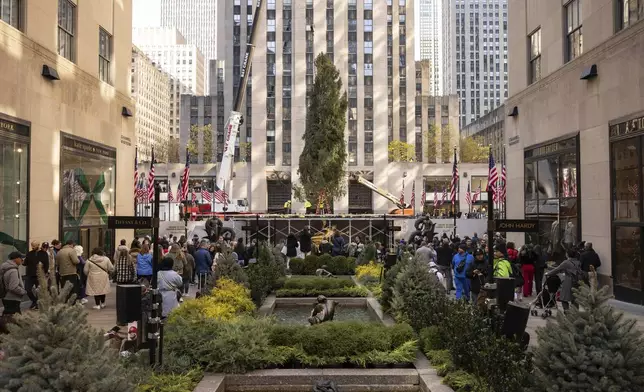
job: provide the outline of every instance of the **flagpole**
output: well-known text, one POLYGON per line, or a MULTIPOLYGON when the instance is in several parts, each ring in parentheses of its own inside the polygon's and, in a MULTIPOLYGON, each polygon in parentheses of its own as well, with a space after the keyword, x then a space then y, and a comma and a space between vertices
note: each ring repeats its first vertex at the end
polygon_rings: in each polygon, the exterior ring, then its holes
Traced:
MULTIPOLYGON (((453 172, 452 174, 455 179, 452 181, 455 181, 456 194, 454 199, 452 203, 452 207, 453 217, 454 228, 453 233, 455 239, 456 237, 456 227, 457 223, 456 214, 456 203, 459 198, 458 197, 460 182, 456 176, 455 170, 453 168, 453 172)), ((458 148, 454 147, 454 166, 455 168, 457 164, 457 160, 456 153, 457 149, 458 148)))

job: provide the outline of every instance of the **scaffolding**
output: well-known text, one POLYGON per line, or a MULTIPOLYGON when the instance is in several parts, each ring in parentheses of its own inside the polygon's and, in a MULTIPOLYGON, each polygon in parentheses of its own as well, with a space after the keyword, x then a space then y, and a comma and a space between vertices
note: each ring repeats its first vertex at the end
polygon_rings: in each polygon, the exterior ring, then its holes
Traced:
POLYGON ((312 238, 322 238, 337 230, 345 237, 349 239, 359 236, 363 242, 379 242, 388 247, 392 247, 394 240, 394 232, 401 231, 401 226, 395 223, 415 218, 397 215, 292 215, 259 214, 255 215, 236 215, 229 218, 232 222, 242 224, 241 229, 244 233, 246 243, 256 240, 258 242, 266 241, 273 244, 277 244, 286 239, 289 234, 298 235, 307 227, 312 238))

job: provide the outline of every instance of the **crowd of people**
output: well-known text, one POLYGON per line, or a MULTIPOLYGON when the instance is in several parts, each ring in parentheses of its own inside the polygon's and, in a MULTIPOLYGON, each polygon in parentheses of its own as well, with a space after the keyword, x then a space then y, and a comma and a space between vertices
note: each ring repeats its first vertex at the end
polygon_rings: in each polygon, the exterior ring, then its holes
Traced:
POLYGON ((425 238, 418 244, 407 245, 402 240, 399 245, 399 252, 412 251, 425 262, 445 287, 448 294, 454 289, 456 298, 477 303, 482 291, 483 285, 494 278, 514 278, 516 287, 515 300, 520 301, 540 293, 543 288, 548 300, 559 291, 558 299, 566 310, 573 300, 572 289, 582 281, 588 284, 588 275, 592 270, 596 271, 602 264, 591 242, 582 242, 578 246, 565 250, 566 258, 556 266, 540 245, 526 244, 518 249, 513 242, 507 242, 499 232, 489 241, 486 234, 481 239, 475 232, 472 237, 465 236, 461 240, 458 236, 448 237, 445 233, 441 238, 435 237, 431 239, 425 238), (490 266, 489 253, 489 246, 492 246, 494 257, 490 266))

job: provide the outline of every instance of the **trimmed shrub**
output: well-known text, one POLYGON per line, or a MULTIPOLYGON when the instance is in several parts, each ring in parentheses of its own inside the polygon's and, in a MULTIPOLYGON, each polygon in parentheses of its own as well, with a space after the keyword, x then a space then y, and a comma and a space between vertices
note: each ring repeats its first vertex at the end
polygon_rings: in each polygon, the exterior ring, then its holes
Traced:
POLYGON ((332 298, 333 297, 366 297, 369 295, 369 291, 363 287, 348 287, 344 288, 316 289, 317 288, 305 289, 300 288, 292 289, 281 289, 277 290, 276 295, 278 297, 315 297, 322 295, 332 298))
POLYGON ((144 382, 138 385, 136 389, 137 392, 192 392, 203 377, 203 372, 199 369, 194 369, 182 374, 154 374, 144 382))
POLYGON ((337 256, 334 257, 328 254, 324 254, 320 256, 312 255, 305 256, 305 259, 297 258, 290 258, 289 265, 292 275, 315 275, 316 270, 325 266, 328 271, 335 275, 350 275, 354 274, 356 265, 356 259, 351 257, 337 256))
POLYGON ((304 276, 302 277, 293 277, 285 280, 282 287, 286 289, 329 289, 353 287, 356 285, 352 280, 348 279, 313 277, 304 276))
POLYGON ((440 328, 437 326, 431 326, 421 330, 419 334, 423 352, 427 352, 433 350, 440 350, 445 348, 445 339, 442 334, 440 328))
POLYGON ((443 383, 451 388, 456 392, 488 392, 490 389, 486 387, 484 383, 477 377, 473 375, 462 370, 457 370, 447 374, 443 380, 443 383))
POLYGON ((394 316, 397 320, 407 322, 417 331, 428 326, 440 324, 445 317, 448 306, 448 300, 443 287, 438 280, 435 275, 429 273, 426 263, 414 259, 403 267, 402 271, 397 277, 393 290, 393 299, 391 305, 394 316))
POLYGON ((305 259, 299 258, 291 258, 289 262, 289 267, 292 275, 308 275, 307 271, 305 269, 306 263, 305 259))
POLYGON ((207 292, 216 286, 216 282, 221 278, 226 278, 246 286, 248 285, 248 277, 243 268, 239 265, 238 260, 232 257, 232 253, 229 249, 225 249, 222 254, 222 257, 219 258, 214 269, 214 273, 211 278, 209 283, 204 290, 207 292))
POLYGON ((375 285, 379 284, 381 277, 383 273, 383 264, 377 264, 374 262, 370 262, 367 264, 357 266, 355 272, 356 278, 361 284, 369 286, 375 285))
POLYGON ((257 262, 249 265, 246 270, 251 291, 251 299, 259 306, 276 285, 278 280, 285 275, 285 263, 280 259, 276 259, 271 250, 265 243, 261 243, 258 247, 258 253, 257 262))

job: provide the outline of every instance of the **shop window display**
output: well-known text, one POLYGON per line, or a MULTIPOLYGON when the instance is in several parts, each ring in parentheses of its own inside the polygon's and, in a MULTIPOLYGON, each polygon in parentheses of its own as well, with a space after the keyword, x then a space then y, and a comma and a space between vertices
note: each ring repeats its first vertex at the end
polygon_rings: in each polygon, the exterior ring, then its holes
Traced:
POLYGON ((27 203, 29 148, 27 141, 12 140, 3 133, 0 143, 0 259, 5 260, 9 253, 16 250, 23 252, 28 251, 27 241, 28 237, 28 201, 27 203))

